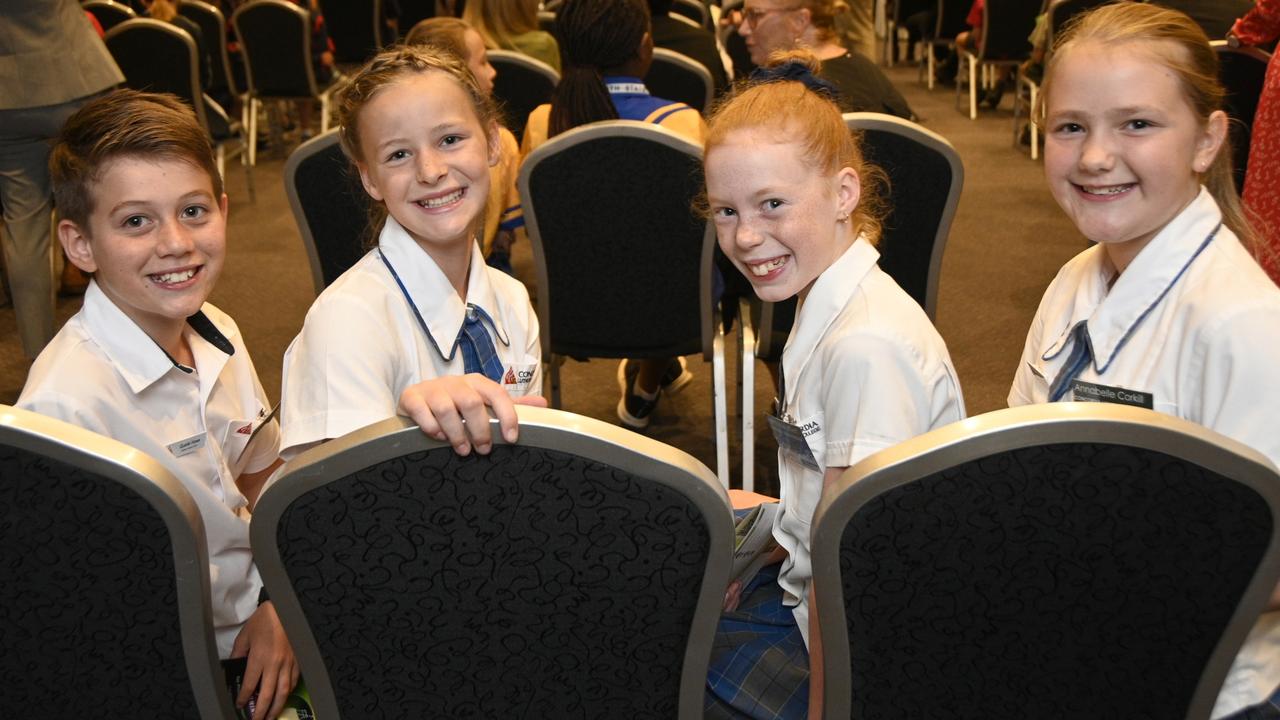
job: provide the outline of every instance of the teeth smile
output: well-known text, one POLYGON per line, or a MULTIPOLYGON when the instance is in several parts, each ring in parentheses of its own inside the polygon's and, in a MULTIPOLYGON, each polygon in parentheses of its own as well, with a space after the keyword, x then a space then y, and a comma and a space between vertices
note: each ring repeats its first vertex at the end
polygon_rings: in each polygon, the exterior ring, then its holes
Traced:
POLYGON ((447 195, 420 201, 415 204, 428 209, 442 207, 457 201, 462 197, 464 190, 460 189, 447 195))
POLYGON ((1135 185, 1132 183, 1128 183, 1119 185, 1096 187, 1085 186, 1083 185, 1079 186, 1083 192, 1093 195, 1115 195, 1126 191, 1135 185))
POLYGON ((785 264, 787 258, 784 256, 758 264, 749 264, 748 267, 753 276, 765 276, 773 270, 785 264))
POLYGON ((168 273, 151 275, 150 277, 156 282, 160 284, 173 284, 183 282, 193 277, 196 273, 197 269, 193 268, 188 270, 168 273))

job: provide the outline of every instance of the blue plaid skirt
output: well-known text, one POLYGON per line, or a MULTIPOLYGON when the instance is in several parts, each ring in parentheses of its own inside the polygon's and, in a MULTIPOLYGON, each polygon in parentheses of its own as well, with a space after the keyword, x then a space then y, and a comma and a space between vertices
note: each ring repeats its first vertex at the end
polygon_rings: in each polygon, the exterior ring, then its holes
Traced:
POLYGON ((782 604, 783 592, 777 581, 780 563, 762 569, 743 592, 741 603, 736 611, 723 614, 719 622, 711 655, 704 706, 704 718, 750 718, 758 720, 779 720, 802 719, 807 716, 809 695, 809 662, 807 650, 791 609, 782 604))

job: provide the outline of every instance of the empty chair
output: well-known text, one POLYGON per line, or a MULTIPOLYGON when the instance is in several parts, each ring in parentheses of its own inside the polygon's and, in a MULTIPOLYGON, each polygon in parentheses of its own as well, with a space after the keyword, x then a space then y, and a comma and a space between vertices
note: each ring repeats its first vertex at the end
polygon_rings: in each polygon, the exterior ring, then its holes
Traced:
POLYGON ((1212 41, 1212 45, 1218 57, 1220 65, 1220 79, 1227 92, 1224 106, 1232 121, 1229 126, 1232 155, 1232 165, 1237 191, 1243 192, 1252 135, 1253 123, 1263 86, 1267 66, 1271 55, 1257 47, 1244 47, 1232 48, 1224 41, 1212 41))
POLYGON ((1280 545, 1275 528, 1280 510, 1280 476, 1262 455, 1223 436, 1178 418, 1138 408, 1098 403, 1056 403, 992 412, 926 434, 866 458, 824 491, 814 520, 813 565, 825 674, 824 717, 1077 718, 1093 717, 1208 718, 1228 668, 1280 577, 1280 545))
POLYGON ((317 295, 364 255, 363 239, 368 233, 368 224, 370 200, 355 169, 341 147, 338 130, 334 129, 299 146, 289 157, 284 167, 284 179, 289 203, 307 251, 315 290, 317 295))
POLYGON ((135 19, 138 15, 129 5, 109 0, 89 0, 80 4, 82 8, 92 14, 102 27, 104 31, 108 31, 117 25, 128 20, 135 19))
POLYGON ((714 94, 714 83, 711 75, 707 68, 692 58, 677 52, 661 48, 655 48, 649 71, 643 80, 652 95, 684 103, 703 113, 710 105, 714 94))
POLYGON ((160 463, 123 444, 61 421, 7 406, 0 406, 0 515, 5 533, 0 549, 0 668, 11 681, 0 695, 0 715, 10 718, 35 716, 57 720, 86 717, 136 717, 141 712, 158 716, 228 720, 235 717, 218 659, 211 618, 209 567, 203 523, 191 495, 160 463))
POLYGON ((263 579, 292 640, 319 718, 494 717, 701 717, 708 658, 732 557, 733 523, 727 495, 707 468, 677 449, 595 420, 546 409, 519 407, 520 440, 512 446, 498 440, 489 456, 458 456, 448 444, 430 440, 407 418, 391 418, 304 453, 265 491, 255 510, 251 539, 263 579))
POLYGON ((529 115, 539 105, 549 103, 559 80, 559 74, 549 65, 519 52, 493 49, 488 51, 489 61, 497 72, 494 82, 493 94, 503 108, 507 126, 517 139, 521 137, 529 115))
MULTIPOLYGON (((880 113, 844 113, 846 125, 863 133, 862 148, 866 161, 883 169, 889 177, 889 191, 885 205, 889 210, 883 221, 881 239, 877 247, 880 257, 878 265, 921 305, 931 320, 936 320, 938 282, 946 243, 964 183, 964 169, 958 152, 945 138, 911 121, 880 113)), ((769 362, 779 361, 794 319, 795 299, 779 303, 763 303, 757 313, 755 347, 744 346, 740 367, 748 368, 751 356, 769 362)), ((750 490, 748 468, 754 468, 754 421, 752 384, 744 377, 742 383, 744 489, 750 490)))
POLYGON ((723 483, 728 484, 727 428, 722 330, 712 314, 712 259, 715 237, 713 226, 694 214, 691 207, 701 183, 701 147, 659 126, 633 121, 608 121, 571 129, 542 144, 525 159, 518 181, 538 279, 538 313, 544 357, 549 363, 551 405, 559 406, 559 363, 565 358, 666 358, 699 352, 712 363, 717 469, 723 483))
POLYGON ((217 49, 210 52, 212 67, 212 80, 207 90, 215 99, 238 98, 241 93, 237 88, 229 56, 225 17, 216 5, 200 0, 179 0, 178 13, 195 22, 200 28, 206 46, 217 49))
POLYGON ((256 163, 257 126, 258 110, 263 100, 319 100, 321 108, 321 133, 328 131, 330 94, 335 84, 322 86, 317 82, 311 61, 311 35, 310 18, 306 10, 284 0, 255 0, 242 5, 233 13, 232 20, 244 55, 248 85, 247 116, 250 164, 256 163))
POLYGON ((1039 3, 1022 0, 986 0, 981 37, 977 53, 960 50, 960 68, 956 80, 956 102, 960 104, 963 90, 967 85, 969 101, 969 115, 972 120, 977 118, 977 95, 980 71, 984 88, 994 84, 1000 71, 1014 68, 1030 56, 1031 47, 1028 38, 1034 28, 1036 17, 1039 13, 1039 3))
POLYGON ((714 30, 711 20, 711 15, 707 6, 702 0, 675 0, 672 6, 671 13, 693 21, 697 25, 709 31, 714 30))
POLYGON ((325 26, 333 43, 335 63, 346 66, 358 66, 377 53, 382 46, 383 0, 319 0, 320 9, 325 19, 325 26))

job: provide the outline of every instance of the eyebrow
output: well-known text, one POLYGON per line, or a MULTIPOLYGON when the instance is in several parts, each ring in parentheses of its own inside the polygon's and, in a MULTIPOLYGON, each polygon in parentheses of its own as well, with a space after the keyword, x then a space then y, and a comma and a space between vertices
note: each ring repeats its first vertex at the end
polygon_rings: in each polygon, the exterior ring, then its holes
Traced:
MULTIPOLYGON (((465 120, 459 119, 454 120, 447 120, 428 128, 428 134, 433 134, 452 129, 460 128, 465 126, 465 120)), ((408 142, 409 138, 397 136, 386 140, 380 143, 376 146, 379 151, 396 144, 408 142)))
MULTIPOLYGON (((114 214, 123 209, 135 206, 146 208, 150 208, 155 204, 153 200, 137 199, 127 199, 116 204, 108 211, 108 215, 114 214)), ((201 189, 192 191, 184 194, 178 197, 178 203, 197 198, 206 199, 212 201, 214 195, 209 191, 201 189)))

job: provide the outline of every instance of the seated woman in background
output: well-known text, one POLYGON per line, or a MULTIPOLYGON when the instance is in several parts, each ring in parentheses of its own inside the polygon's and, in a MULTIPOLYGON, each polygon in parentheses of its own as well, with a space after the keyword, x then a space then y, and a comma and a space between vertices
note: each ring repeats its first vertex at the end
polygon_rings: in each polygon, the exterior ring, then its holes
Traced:
POLYGON ((704 717, 804 718, 812 697, 820 697, 821 671, 815 665, 811 692, 810 655, 817 659, 816 613, 811 611, 810 527, 821 493, 850 466, 875 452, 965 417, 958 379, 945 344, 919 305, 878 267, 883 172, 864 161, 858 137, 845 126, 829 83, 814 76, 818 64, 811 54, 799 50, 733 94, 711 117, 706 145, 706 208, 713 219, 720 247, 765 302, 801 299, 783 357, 779 399, 769 422, 779 440, 780 511, 772 529, 779 546, 773 562, 746 585, 731 583, 712 652, 704 717))
POLYGON ((745 40, 754 64, 762 66, 773 52, 807 48, 821 61, 819 76, 833 84, 840 93, 839 104, 843 110, 881 112, 908 119, 914 118, 914 114, 909 105, 878 66, 861 53, 851 51, 842 45, 837 30, 837 14, 850 12, 847 6, 834 0, 746 0, 737 31, 745 40))
POLYGON ((462 18, 468 25, 479 33, 488 48, 517 51, 541 61, 560 71, 560 51, 555 37, 539 29, 537 16, 539 0, 470 0, 463 11, 462 18))

